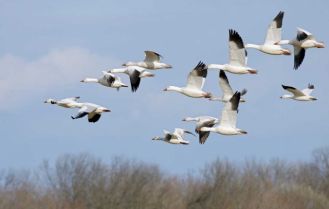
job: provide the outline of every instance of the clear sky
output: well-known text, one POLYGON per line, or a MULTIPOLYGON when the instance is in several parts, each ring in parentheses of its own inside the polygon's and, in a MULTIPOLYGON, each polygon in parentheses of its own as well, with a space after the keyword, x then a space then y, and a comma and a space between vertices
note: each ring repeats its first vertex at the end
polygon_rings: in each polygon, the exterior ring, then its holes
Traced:
MULTIPOLYGON (((271 56, 252 49, 248 50, 248 65, 259 70, 259 75, 237 75, 227 74, 234 89, 248 88, 247 103, 241 105, 237 124, 239 128, 248 131, 248 136, 226 136, 211 134, 205 145, 199 145, 197 138, 186 136, 192 143, 188 146, 178 146, 152 141, 152 137, 162 134, 162 129, 173 130, 176 126, 194 131, 194 124, 180 121, 187 116, 209 115, 218 117, 222 107, 221 103, 191 98, 172 92, 163 92, 162 89, 169 85, 184 86, 189 71, 201 60, 207 63, 226 63, 228 58, 228 30, 232 28, 238 31, 246 43, 262 43, 269 24, 279 11, 285 11, 282 36, 285 40, 296 36, 296 27, 301 27, 313 33, 317 39, 328 43, 329 2, 325 0, 311 1, 269 1, 258 0, 250 1, 239 0, 221 1, 175 1, 171 0, 161 1, 142 0, 138 1, 66 1, 62 0, 54 1, 34 0, 30 1, 0 0, 0 7, 0 168, 34 168, 44 159, 53 160, 62 154, 87 152, 108 162, 116 155, 158 164, 166 170, 175 173, 198 170, 205 164, 219 157, 239 162, 252 158, 262 160, 277 158, 293 161, 308 160, 313 149, 328 145, 329 125, 328 121, 329 115, 329 69, 328 48, 307 50, 305 59, 298 71, 293 70, 293 56, 271 56), (143 79, 137 93, 132 93, 129 88, 118 91, 95 84, 83 84, 79 82, 83 78, 101 76, 101 70, 118 67, 124 62, 143 60, 143 50, 155 50, 164 56, 163 61, 173 65, 173 69, 156 71, 156 77, 143 79), (92 102, 108 107, 113 112, 104 114, 97 124, 88 123, 86 118, 74 121, 69 117, 78 111, 42 103, 47 98, 59 98, 80 96, 82 101, 92 102), (280 84, 290 85, 304 89, 309 82, 315 85, 314 95, 319 100, 303 103, 279 98, 284 92, 280 84)), ((218 85, 218 71, 209 71, 204 89, 217 95, 221 94, 218 85)), ((130 83, 126 75, 120 75, 124 82, 130 83)))

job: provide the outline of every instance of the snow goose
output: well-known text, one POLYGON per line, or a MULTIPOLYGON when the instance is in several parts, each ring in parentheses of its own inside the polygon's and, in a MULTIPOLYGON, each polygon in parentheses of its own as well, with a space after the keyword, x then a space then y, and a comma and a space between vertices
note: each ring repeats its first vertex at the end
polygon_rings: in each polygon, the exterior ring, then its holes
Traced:
POLYGON ((88 115, 88 121, 93 123, 97 122, 100 118, 101 117, 101 113, 106 112, 110 112, 112 111, 108 109, 99 105, 91 103, 80 103, 80 108, 77 115, 75 116, 71 116, 72 119, 76 119, 81 118, 87 115, 88 115))
POLYGON ((208 68, 212 68, 217 69, 224 70, 231 73, 238 74, 256 74, 258 70, 250 69, 252 68, 246 66, 247 64, 247 52, 245 49, 243 41, 239 34, 235 31, 231 29, 229 31, 229 64, 220 65, 218 64, 210 64, 209 63, 208 68))
POLYGON ((236 128, 238 109, 240 97, 240 92, 236 92, 232 97, 229 102, 225 103, 224 109, 222 110, 220 122, 218 126, 214 127, 203 127, 199 130, 204 131, 208 131, 217 133, 225 135, 238 135, 247 134, 247 132, 243 130, 236 128))
POLYGON ((172 68, 172 66, 168 64, 162 63, 161 64, 160 60, 162 57, 161 55, 153 51, 144 51, 145 55, 145 57, 144 61, 138 62, 130 62, 132 61, 123 64, 123 66, 137 66, 153 70, 166 68, 172 68))
POLYGON ((268 28, 267 33, 264 44, 263 45, 247 44, 246 43, 246 48, 253 48, 257 49, 262 52, 273 55, 289 55, 291 54, 289 50, 285 49, 275 43, 280 42, 281 38, 282 22, 284 16, 284 12, 280 11, 277 16, 273 19, 272 23, 270 24, 268 28))
POLYGON ((283 89, 287 90, 288 91, 294 95, 284 95, 279 98, 286 99, 292 99, 300 101, 313 101, 318 99, 310 95, 314 89, 314 85, 309 84, 307 89, 299 90, 294 87, 282 85, 283 89))
POLYGON ((77 102, 80 97, 70 97, 72 98, 67 98, 59 100, 51 99, 51 98, 46 100, 46 101, 43 102, 45 103, 56 104, 56 105, 67 108, 75 108, 79 107, 80 103, 77 102))
POLYGON ((204 85, 205 79, 207 75, 207 69, 206 65, 202 62, 200 61, 193 70, 189 73, 187 81, 187 85, 186 87, 182 87, 170 86, 164 89, 164 91, 175 91, 190 97, 196 98, 200 98, 204 97, 205 98, 210 98, 212 93, 204 92, 202 89, 204 85))
MULTIPOLYGON (((224 71, 222 70, 220 70, 219 75, 219 85, 223 93, 222 97, 211 97, 210 100, 215 101, 228 102, 234 94, 232 89, 230 85, 227 77, 224 71)), ((241 96, 245 95, 247 92, 246 88, 241 91, 241 96)), ((246 101, 245 99, 241 97, 240 100, 240 102, 244 102, 246 101)))
POLYGON ((282 40, 276 43, 279 44, 288 44, 293 45, 294 49, 294 69, 298 70, 298 68, 302 63, 305 56, 305 50, 308 48, 324 48, 325 46, 323 42, 318 42, 313 35, 309 32, 301 28, 297 28, 297 35, 295 39, 291 40, 282 40))
POLYGON ((82 80, 81 81, 81 82, 88 83, 98 83, 104 86, 109 87, 115 88, 118 90, 122 87, 129 87, 120 81, 122 80, 117 76, 111 73, 104 71, 102 71, 103 75, 104 76, 98 79, 96 78, 86 78, 82 80))
POLYGON ((188 145, 189 143, 190 142, 184 139, 183 138, 184 134, 187 133, 195 136, 194 134, 190 132, 180 128, 176 128, 173 133, 171 133, 165 130, 163 131, 164 133, 164 137, 157 136, 151 139, 154 140, 158 140, 166 142, 172 144, 179 144, 188 145))
POLYGON ((199 133, 199 142, 200 144, 204 144, 206 141, 210 133, 209 131, 201 131, 201 128, 204 127, 213 127, 217 122, 218 124, 218 119, 210 116, 200 116, 198 117, 187 117, 182 120, 185 121, 195 121, 196 123, 195 131, 198 135, 199 133))
POLYGON ((140 84, 141 78, 148 77, 154 77, 154 74, 150 73, 151 72, 146 71, 146 68, 135 66, 126 66, 128 67, 113 69, 111 69, 107 72, 112 73, 123 73, 127 74, 130 78, 131 88, 132 92, 136 92, 140 84))

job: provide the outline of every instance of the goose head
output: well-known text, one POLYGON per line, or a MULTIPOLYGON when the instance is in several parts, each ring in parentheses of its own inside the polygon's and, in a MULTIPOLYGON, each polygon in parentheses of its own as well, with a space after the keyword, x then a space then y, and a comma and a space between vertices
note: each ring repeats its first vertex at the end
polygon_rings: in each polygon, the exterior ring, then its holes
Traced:
POLYGON ((56 104, 57 102, 53 99, 48 99, 43 102, 45 103, 56 104))

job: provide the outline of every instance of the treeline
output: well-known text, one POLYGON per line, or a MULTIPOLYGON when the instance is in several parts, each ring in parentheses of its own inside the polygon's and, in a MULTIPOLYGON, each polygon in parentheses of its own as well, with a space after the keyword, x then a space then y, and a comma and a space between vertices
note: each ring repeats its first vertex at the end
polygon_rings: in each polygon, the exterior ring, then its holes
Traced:
POLYGON ((323 148, 315 151, 310 162, 288 163, 284 161, 276 160, 267 163, 248 161, 241 165, 237 165, 225 160, 218 160, 208 165, 198 173, 184 176, 170 175, 160 170, 158 166, 146 164, 141 162, 119 158, 113 159, 111 163, 107 164, 87 154, 73 155, 66 155, 61 157, 51 166, 46 160, 36 171, 26 171, 8 170, 0 172, 0 209, 7 209, 312 209, 329 209, 329 148, 323 148))

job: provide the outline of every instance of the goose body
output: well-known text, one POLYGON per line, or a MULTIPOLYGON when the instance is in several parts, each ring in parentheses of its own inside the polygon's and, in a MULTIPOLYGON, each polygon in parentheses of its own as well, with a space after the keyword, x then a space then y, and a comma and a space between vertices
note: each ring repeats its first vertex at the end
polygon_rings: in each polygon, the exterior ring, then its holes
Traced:
POLYGON ((208 68, 212 68, 226 71, 231 73, 238 74, 257 74, 257 70, 251 68, 247 66, 247 52, 245 49, 243 41, 240 35, 235 31, 230 29, 229 32, 229 64, 210 64, 209 63, 208 68))
POLYGON ((97 122, 100 118, 101 117, 101 113, 106 112, 110 112, 112 111, 108 109, 99 105, 91 103, 80 103, 80 108, 77 115, 75 116, 71 116, 72 119, 76 119, 81 118, 87 115, 88 115, 88 121, 93 123, 97 122))
POLYGON ((314 101, 318 99, 310 95, 314 89, 314 85, 309 84, 307 89, 299 90, 294 87, 282 85, 283 88, 293 94, 291 95, 284 95, 279 98, 286 99, 293 99, 299 101, 314 101))
POLYGON ((279 42, 281 39, 282 23, 284 15, 284 12, 280 11, 276 17, 275 17, 271 23, 268 28, 267 33, 264 44, 260 45, 252 44, 246 44, 246 48, 254 48, 264 53, 272 55, 289 55, 291 54, 289 50, 283 48, 275 43, 279 42))
POLYGON ((201 131, 208 131, 218 133, 224 135, 238 135, 247 134, 247 132, 241 129, 236 128, 238 109, 240 97, 240 92, 236 92, 232 97, 229 102, 225 103, 224 107, 221 113, 221 118, 218 126, 212 127, 203 127, 202 126, 201 131))
POLYGON ((202 90, 207 74, 207 69, 206 65, 202 62, 200 61, 194 69, 189 73, 187 81, 187 85, 184 87, 182 87, 170 86, 164 89, 164 91, 173 91, 178 92, 189 97, 196 98, 210 98, 211 94, 202 90))
POLYGON ((209 131, 201 131, 201 128, 206 127, 213 127, 217 122, 218 124, 218 119, 210 116, 200 116, 198 117, 187 117, 182 120, 185 121, 195 121, 196 123, 195 131, 198 135, 199 133, 199 142, 200 144, 204 144, 206 141, 210 133, 209 131))
MULTIPOLYGON (((225 103, 229 101, 232 97, 234 94, 233 90, 230 85, 229 82, 229 81, 224 71, 222 70, 220 70, 219 75, 219 85, 223 93, 222 97, 211 97, 210 100, 215 101, 220 101, 225 103)), ((245 95, 247 92, 246 88, 241 91, 241 96, 245 95)), ((240 100, 240 102, 244 102, 246 101, 245 99, 241 97, 240 100)))
POLYGON ((174 144, 179 144, 188 145, 189 143, 189 141, 185 140, 183 137, 185 133, 191 134, 194 135, 194 134, 190 132, 180 128, 176 128, 173 133, 171 133, 168 131, 164 130, 164 137, 157 136, 151 139, 154 140, 158 140, 163 141, 167 143, 174 144))
POLYGON ((70 97, 72 98, 67 98, 59 100, 52 99, 48 99, 45 101, 43 102, 46 103, 55 104, 62 107, 67 108, 75 108, 79 107, 80 103, 77 102, 80 97, 70 97))
POLYGON ((302 63, 304 59, 305 55, 306 49, 311 48, 324 48, 325 46, 323 42, 321 42, 317 41, 313 35, 309 32, 301 28, 297 28, 297 35, 295 39, 289 40, 282 40, 277 43, 278 44, 289 44, 293 46, 294 48, 294 69, 298 69, 298 68, 302 63))
POLYGON ((118 90, 122 87, 128 87, 128 86, 124 84, 118 76, 108 72, 104 71, 102 71, 103 75, 104 76, 98 79, 96 78, 86 78, 82 80, 81 81, 81 82, 88 83, 98 83, 104 86, 108 87, 115 88, 118 90))
POLYGON ((132 61, 123 64, 123 66, 137 66, 152 70, 172 68, 172 66, 168 64, 164 63, 161 63, 160 61, 162 57, 161 55, 153 51, 144 51, 145 55, 145 59, 143 61, 137 62, 130 62, 132 61))
POLYGON ((132 93, 138 90, 140 84, 141 78, 150 77, 154 77, 154 74, 148 72, 146 68, 135 66, 126 66, 128 67, 112 69, 107 72, 110 73, 124 73, 128 75, 130 79, 132 93))

